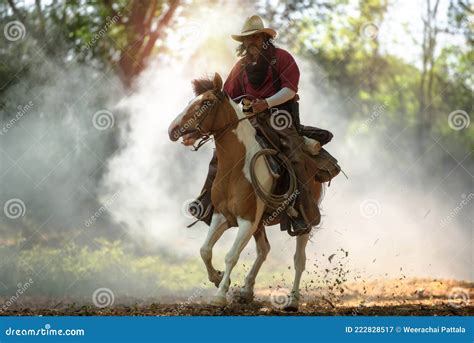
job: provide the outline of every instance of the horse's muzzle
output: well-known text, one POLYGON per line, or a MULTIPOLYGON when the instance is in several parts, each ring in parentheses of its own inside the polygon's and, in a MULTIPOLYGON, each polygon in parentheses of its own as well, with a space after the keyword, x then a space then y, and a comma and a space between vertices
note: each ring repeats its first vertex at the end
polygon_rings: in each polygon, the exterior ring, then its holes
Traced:
POLYGON ((174 125, 175 126, 170 127, 168 131, 170 140, 174 142, 178 140, 182 135, 182 133, 178 124, 174 125))

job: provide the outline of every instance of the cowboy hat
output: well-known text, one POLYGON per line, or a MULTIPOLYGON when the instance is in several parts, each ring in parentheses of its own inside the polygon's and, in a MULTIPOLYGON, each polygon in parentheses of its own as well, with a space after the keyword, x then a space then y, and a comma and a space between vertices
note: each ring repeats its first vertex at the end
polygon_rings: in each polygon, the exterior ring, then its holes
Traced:
POLYGON ((265 28, 263 21, 261 17, 257 15, 252 16, 247 18, 241 30, 241 34, 232 35, 232 38, 237 41, 241 42, 243 41, 243 37, 252 35, 258 33, 262 32, 267 34, 274 38, 276 37, 277 33, 274 29, 270 28, 265 28))

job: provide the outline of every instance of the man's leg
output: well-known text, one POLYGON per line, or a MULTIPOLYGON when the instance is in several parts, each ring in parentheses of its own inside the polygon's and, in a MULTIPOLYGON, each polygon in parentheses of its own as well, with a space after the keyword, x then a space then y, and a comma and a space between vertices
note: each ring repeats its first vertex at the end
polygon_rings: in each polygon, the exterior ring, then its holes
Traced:
POLYGON ((282 152, 288 157, 292 164, 297 180, 297 186, 299 194, 296 200, 296 210, 301 214, 308 229, 320 223, 320 213, 317 204, 313 198, 309 186, 308 182, 311 182, 311 178, 306 169, 304 162, 304 152, 303 150, 304 142, 303 138, 299 135, 295 127, 291 126, 282 130, 277 131, 281 138, 283 147, 282 152))
POLYGON ((191 202, 189 206, 189 212, 197 219, 204 222, 208 225, 210 224, 214 210, 211 199, 211 193, 212 185, 214 181, 217 171, 217 156, 214 150, 214 154, 210 162, 207 176, 203 187, 200 194, 195 201, 191 202))

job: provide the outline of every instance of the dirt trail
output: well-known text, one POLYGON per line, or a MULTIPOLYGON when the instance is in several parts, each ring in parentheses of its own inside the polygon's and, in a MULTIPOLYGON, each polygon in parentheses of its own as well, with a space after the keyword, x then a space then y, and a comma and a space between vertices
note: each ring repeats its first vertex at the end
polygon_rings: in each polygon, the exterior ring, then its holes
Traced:
POLYGON ((257 291, 254 303, 245 306, 232 300, 229 305, 223 308, 217 308, 207 305, 209 297, 205 295, 178 298, 169 296, 161 298, 159 302, 149 299, 115 299, 113 304, 105 308, 99 308, 93 305, 90 300, 79 301, 66 298, 60 300, 34 297, 22 299, 9 308, 0 315, 32 315, 55 316, 60 315, 79 316, 90 315, 109 316, 113 315, 126 316, 239 316, 255 315, 262 316, 304 315, 308 316, 337 315, 347 315, 406 316, 415 315, 470 316, 474 315, 474 283, 450 280, 420 279, 401 279, 351 283, 324 289, 303 289, 299 312, 289 313, 281 310, 288 292, 286 289, 269 289, 257 291))

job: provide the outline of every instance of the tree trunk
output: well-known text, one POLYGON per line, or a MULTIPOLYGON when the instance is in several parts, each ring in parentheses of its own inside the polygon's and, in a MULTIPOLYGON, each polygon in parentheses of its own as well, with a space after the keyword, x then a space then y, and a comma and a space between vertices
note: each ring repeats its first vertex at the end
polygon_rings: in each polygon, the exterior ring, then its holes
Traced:
POLYGON ((164 36, 164 30, 170 23, 180 3, 180 0, 174 0, 170 1, 168 9, 161 17, 154 30, 152 30, 153 20, 156 14, 157 0, 146 2, 138 0, 134 0, 128 26, 126 27, 128 44, 121 53, 119 63, 122 81, 127 88, 131 88, 135 79, 145 67, 152 52, 156 42, 160 38, 164 36))

